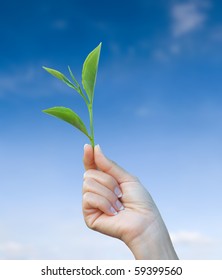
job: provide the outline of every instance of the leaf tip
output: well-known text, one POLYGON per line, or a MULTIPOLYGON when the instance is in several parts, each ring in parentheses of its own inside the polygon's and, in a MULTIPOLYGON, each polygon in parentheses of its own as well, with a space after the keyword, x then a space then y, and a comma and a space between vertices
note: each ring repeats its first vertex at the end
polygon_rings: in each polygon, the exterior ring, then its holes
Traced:
POLYGON ((47 113, 47 109, 45 109, 41 111, 44 113, 47 113))
POLYGON ((43 66, 41 67, 46 71, 50 73, 50 68, 43 66))

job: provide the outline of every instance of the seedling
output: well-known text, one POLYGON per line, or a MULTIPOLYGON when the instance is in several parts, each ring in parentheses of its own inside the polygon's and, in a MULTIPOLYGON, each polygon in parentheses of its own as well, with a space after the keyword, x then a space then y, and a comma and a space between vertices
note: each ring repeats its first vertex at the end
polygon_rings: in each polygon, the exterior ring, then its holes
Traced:
POLYGON ((88 109, 90 126, 90 134, 88 131, 85 124, 82 120, 74 111, 69 108, 64 107, 60 106, 49 108, 42 111, 45 113, 51 115, 69 123, 82 132, 88 137, 93 148, 95 144, 94 137, 93 112, 93 108, 94 92, 96 81, 97 74, 101 47, 101 42, 87 57, 84 62, 82 70, 82 82, 83 90, 80 85, 75 78, 69 66, 68 67, 69 73, 71 78, 71 82, 64 74, 56 70, 50 68, 44 67, 43 68, 52 75, 57 78, 76 91, 83 99, 88 109))

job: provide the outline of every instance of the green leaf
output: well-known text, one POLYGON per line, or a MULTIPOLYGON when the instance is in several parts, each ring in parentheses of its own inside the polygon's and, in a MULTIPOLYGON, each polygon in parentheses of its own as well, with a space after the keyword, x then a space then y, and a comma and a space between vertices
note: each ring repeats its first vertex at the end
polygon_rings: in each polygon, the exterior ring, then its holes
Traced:
POLYGON ((101 43, 89 54, 84 62, 82 72, 82 81, 83 87, 86 92, 89 99, 90 103, 92 103, 94 95, 94 91, 96 80, 97 73, 99 60, 101 47, 101 43))
POLYGON ((53 108, 49 108, 42 111, 45 113, 51 115, 67 122, 75 127, 84 133, 86 136, 90 138, 85 125, 81 119, 75 112, 68 108, 64 107, 51 107, 53 108))
POLYGON ((77 92, 78 90, 78 89, 65 75, 58 71, 54 69, 45 67, 43 65, 43 69, 44 69, 53 76, 57 78, 62 81, 70 87, 76 90, 77 92))
POLYGON ((76 88, 76 90, 84 100, 86 103, 87 105, 88 103, 87 99, 84 93, 82 92, 81 87, 76 79, 73 74, 70 67, 68 65, 68 69, 71 77, 75 84, 76 88))
POLYGON ((76 85, 76 87, 80 87, 79 83, 78 82, 74 76, 72 72, 70 67, 68 65, 68 68, 70 75, 72 79, 76 85))

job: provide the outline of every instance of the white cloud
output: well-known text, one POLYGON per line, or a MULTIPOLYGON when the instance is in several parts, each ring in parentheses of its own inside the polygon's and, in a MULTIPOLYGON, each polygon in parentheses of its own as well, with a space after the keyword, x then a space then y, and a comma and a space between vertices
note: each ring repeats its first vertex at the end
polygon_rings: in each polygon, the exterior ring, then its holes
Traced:
POLYGON ((29 259, 34 257, 33 252, 34 254, 34 250, 30 247, 32 246, 27 245, 14 241, 7 241, 3 243, 0 243, 0 259, 29 259))
POLYGON ((190 3, 175 4, 172 8, 171 12, 173 21, 172 31, 174 36, 177 37, 195 31, 203 26, 207 18, 207 16, 204 9, 206 5, 201 5, 197 2, 188 2, 190 3))
POLYGON ((28 69, 24 72, 20 70, 21 71, 10 73, 4 74, 0 74, 0 94, 1 96, 9 92, 12 92, 19 88, 21 84, 29 83, 29 82, 33 80, 34 76, 33 69, 28 69))
MULTIPOLYGON (((171 61, 172 57, 180 56, 182 54, 186 51, 193 51, 199 44, 200 37, 195 37, 187 36, 192 34, 195 32, 204 28, 206 29, 205 36, 207 36, 209 28, 207 30, 206 26, 207 20, 209 16, 208 12, 212 5, 206 0, 198 1, 200 0, 188 0, 190 1, 175 2, 169 6, 169 15, 171 19, 170 30, 169 37, 166 36, 162 41, 160 46, 156 48, 153 52, 153 57, 160 62, 167 62, 171 61)), ((216 35, 217 38, 220 38, 221 34, 220 29, 216 35)), ((199 53, 200 48, 198 48, 199 53)))
MULTIPOLYGON (((41 210, 42 212, 38 214, 40 218, 40 222, 34 213, 35 221, 41 226, 34 225, 33 227, 25 228, 29 223, 23 224, 20 225, 21 229, 17 230, 15 224, 8 226, 5 230, 5 234, 0 233, 0 260, 15 259, 15 260, 24 259, 133 259, 133 255, 127 246, 122 241, 91 230, 86 226, 82 216, 81 203, 79 200, 76 204, 75 213, 75 218, 72 217, 73 213, 71 210, 70 218, 67 219, 62 216, 56 215, 54 220, 51 215, 48 216, 44 206, 41 210), (10 234, 11 239, 7 239, 7 234, 10 234), (49 216, 52 217, 49 224, 49 216), (39 232, 35 232, 37 228, 39 228, 39 232)), ((1 231, 4 230, 4 226, 0 224, 1 231)), ((59 210, 55 211, 57 213, 62 212, 59 210)), ((69 211, 71 209, 68 205, 69 211)))
POLYGON ((221 259, 222 243, 222 242, 221 238, 213 238, 202 233, 198 231, 179 231, 170 234, 173 243, 177 253, 180 259, 191 259, 189 260, 198 259, 206 260, 209 259, 221 259))
POLYGON ((32 65, 18 66, 14 68, 9 71, 0 73, 0 98, 6 97, 8 95, 15 95, 32 97, 36 97, 50 95, 54 90, 63 91, 67 88, 64 89, 64 85, 60 82, 55 79, 48 78, 48 76, 39 64, 37 65, 32 65))
POLYGON ((22 68, 18 68, 10 72, 4 73, 0 73, 0 96, 5 96, 3 95, 14 93, 21 92, 28 87, 29 87, 30 90, 34 86, 33 82, 34 82, 37 76, 36 70, 32 67, 26 67, 25 70, 22 66, 22 68))
POLYGON ((198 244, 207 244, 212 243, 212 239, 204 235, 199 232, 195 231, 178 231, 180 232, 172 233, 171 232, 171 236, 173 243, 178 244, 185 244, 189 245, 198 244))

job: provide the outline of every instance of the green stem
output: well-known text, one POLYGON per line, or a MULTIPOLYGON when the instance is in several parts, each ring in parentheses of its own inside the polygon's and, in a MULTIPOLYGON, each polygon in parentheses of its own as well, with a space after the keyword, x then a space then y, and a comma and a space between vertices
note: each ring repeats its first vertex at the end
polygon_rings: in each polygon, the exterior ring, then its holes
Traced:
MULTIPOLYGON (((88 107, 90 105, 88 100, 81 89, 80 85, 77 91, 81 96, 84 100, 87 106, 88 107)), ((88 109, 89 109, 90 108, 88 108, 88 109)))
POLYGON ((89 105, 88 103, 88 107, 90 122, 90 141, 93 148, 94 148, 95 144, 94 139, 94 132, 93 117, 93 105, 91 102, 89 105))

